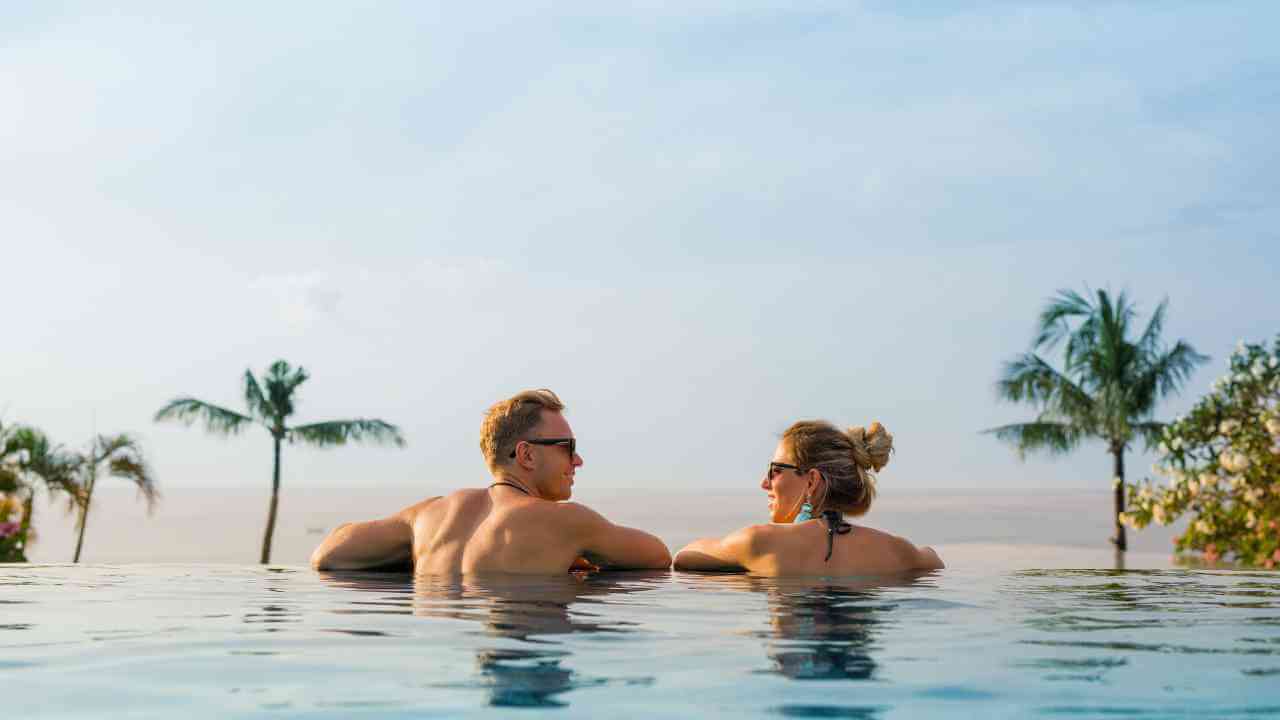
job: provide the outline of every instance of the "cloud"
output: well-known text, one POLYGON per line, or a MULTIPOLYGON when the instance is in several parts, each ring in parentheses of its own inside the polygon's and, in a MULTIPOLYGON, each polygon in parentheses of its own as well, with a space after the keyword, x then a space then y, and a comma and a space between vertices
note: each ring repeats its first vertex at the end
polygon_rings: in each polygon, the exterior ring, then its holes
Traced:
POLYGON ((274 300, 280 321, 293 331, 309 330, 320 322, 338 315, 343 293, 338 284, 328 273, 320 271, 259 276, 250 283, 251 289, 266 294, 274 300))

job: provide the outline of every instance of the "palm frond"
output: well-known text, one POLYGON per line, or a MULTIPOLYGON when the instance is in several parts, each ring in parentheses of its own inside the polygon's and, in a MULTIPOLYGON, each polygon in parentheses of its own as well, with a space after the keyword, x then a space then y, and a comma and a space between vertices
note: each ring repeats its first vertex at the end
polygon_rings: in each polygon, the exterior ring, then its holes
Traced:
POLYGON ((153 512, 155 505, 159 499, 160 494, 149 468, 139 454, 130 453, 117 455, 111 458, 109 464, 109 474, 114 477, 126 480, 134 484, 141 496, 146 500, 148 513, 153 512))
POLYGON ((1167 311, 1168 301, 1166 297, 1159 304, 1149 320, 1145 329, 1136 344, 1140 354, 1146 356, 1153 356, 1159 354, 1165 317, 1167 311))
POLYGON ((1037 327, 1037 334, 1031 347, 1036 350, 1050 350, 1069 334, 1068 320, 1077 317, 1087 317, 1093 312, 1089 302, 1073 290, 1060 289, 1057 296, 1049 301, 1039 316, 1037 327))
POLYGON ((1060 415, 1085 422, 1092 416, 1094 403, 1086 391, 1035 353, 1026 353, 1005 364, 1001 377, 996 386, 997 394, 1001 399, 1013 402, 1029 402, 1060 415))
POLYGON ((189 426, 202 420, 208 432, 227 435, 237 434, 246 426, 254 422, 252 418, 228 409, 189 397, 180 397, 171 401, 158 412, 153 419, 157 422, 171 420, 181 422, 189 426))
POLYGON ((246 370, 244 376, 244 398, 250 413, 264 419, 272 417, 275 413, 254 376, 251 370, 246 370))
POLYGON ((1044 420, 1038 420, 1034 422, 1009 424, 986 430, 982 433, 995 435, 999 440, 1015 447, 1021 459, 1029 452, 1045 451, 1052 455, 1066 454, 1077 447, 1085 435, 1079 428, 1069 423, 1044 420))
POLYGON ((1141 357, 1142 365, 1132 382, 1132 405, 1144 414, 1152 411, 1159 400, 1167 396, 1177 394, 1198 367, 1208 361, 1208 357, 1199 353, 1189 344, 1180 339, 1172 348, 1158 355, 1141 357))
POLYGON ((293 368, 284 360, 278 360, 269 367, 264 377, 267 398, 273 411, 272 417, 279 420, 289 417, 294 413, 295 409, 293 398, 294 391, 310 377, 303 367, 293 368))
POLYGON ((291 428, 288 432, 289 439, 295 439, 310 445, 321 447, 343 445, 348 442, 386 444, 402 447, 406 444, 398 428, 381 420, 371 419, 354 419, 307 424, 291 428))
POLYGON ((12 431, 6 440, 4 454, 12 459, 10 472, 17 489, 29 495, 40 484, 52 495, 65 492, 74 504, 81 495, 78 473, 84 462, 79 455, 65 451, 62 447, 53 444, 43 432, 32 427, 20 426, 12 431))

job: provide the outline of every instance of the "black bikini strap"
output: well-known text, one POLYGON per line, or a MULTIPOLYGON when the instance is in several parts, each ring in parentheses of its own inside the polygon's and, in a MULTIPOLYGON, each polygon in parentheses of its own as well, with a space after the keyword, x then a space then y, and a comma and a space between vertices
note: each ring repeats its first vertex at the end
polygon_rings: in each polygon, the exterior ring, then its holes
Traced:
POLYGON ((493 483, 487 487, 491 488, 499 486, 505 486, 513 488, 527 495, 532 495, 529 491, 519 485, 505 481, 499 481, 493 483))
POLYGON ((828 562, 833 552, 834 536, 838 534, 842 535, 850 533, 852 529, 852 525, 843 521, 843 517, 838 511, 830 510, 826 510, 821 513, 822 517, 827 526, 827 552, 823 562, 828 562))

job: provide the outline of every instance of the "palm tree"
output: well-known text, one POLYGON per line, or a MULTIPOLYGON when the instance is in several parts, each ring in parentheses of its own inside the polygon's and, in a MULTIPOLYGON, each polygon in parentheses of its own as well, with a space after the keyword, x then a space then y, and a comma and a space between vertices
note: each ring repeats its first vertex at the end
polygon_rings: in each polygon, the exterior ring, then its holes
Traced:
POLYGON ((33 522, 35 497, 42 486, 52 499, 62 492, 68 496, 68 511, 74 509, 80 501, 80 487, 76 480, 80 459, 51 442, 43 432, 32 427, 19 425, 0 428, 0 491, 13 495, 22 503, 23 511, 19 532, 21 537, 29 538, 33 522))
POLYGON ((1161 338, 1167 304, 1167 299, 1156 308, 1142 334, 1134 340, 1129 337, 1137 311, 1123 292, 1113 299, 1106 291, 1098 290, 1093 300, 1063 289, 1042 309, 1031 351, 1006 363, 996 387, 999 398, 1010 402, 1031 404, 1040 410, 1035 421, 1006 425, 985 431, 1016 447, 1021 458, 1030 450, 1065 455, 1086 439, 1102 440, 1113 457, 1114 472, 1115 536, 1111 539, 1119 552, 1127 549, 1125 529, 1119 518, 1124 509, 1124 454, 1136 438, 1141 438, 1148 450, 1158 444, 1164 423, 1151 419, 1158 400, 1177 393, 1196 367, 1208 360, 1182 339, 1168 349, 1161 338), (1066 340, 1061 372, 1035 352, 1050 351, 1066 340))
POLYGON ((110 476, 128 480, 134 484, 147 503, 149 514, 153 509, 159 495, 158 490, 143 457, 141 449, 136 440, 126 433, 112 436, 98 435, 93 440, 87 454, 80 455, 78 465, 81 477, 79 484, 79 500, 78 537, 73 559, 73 563, 79 563, 88 515, 100 465, 105 462, 110 476))
POLYGON ((189 425, 203 419, 207 431, 224 435, 238 434, 245 427, 256 423, 266 428, 273 438, 274 458, 272 493, 260 561, 268 564, 277 511, 280 480, 280 451, 283 442, 299 442, 319 447, 343 445, 349 441, 387 443, 403 448, 405 443, 397 427, 378 419, 357 419, 322 422, 290 427, 285 422, 294 412, 294 391, 310 377, 302 367, 292 368, 286 361, 278 360, 269 367, 260 385, 249 369, 245 371, 243 392, 249 414, 243 414, 189 397, 176 398, 163 407, 155 416, 156 421, 173 419, 189 425))

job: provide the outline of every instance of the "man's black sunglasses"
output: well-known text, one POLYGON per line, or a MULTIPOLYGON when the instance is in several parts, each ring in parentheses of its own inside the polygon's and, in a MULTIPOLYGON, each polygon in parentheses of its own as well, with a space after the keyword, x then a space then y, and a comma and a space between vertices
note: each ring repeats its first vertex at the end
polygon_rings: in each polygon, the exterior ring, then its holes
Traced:
POLYGON ((767 477, 771 478, 777 475, 782 469, 788 469, 800 472, 801 468, 796 465, 786 463, 774 462, 770 462, 767 471, 767 477))
MULTIPOLYGON (((562 446, 567 448, 571 459, 576 453, 576 438, 559 438, 557 439, 527 439, 522 441, 533 445, 554 446, 562 446)), ((513 458, 517 456, 514 448, 509 457, 513 458)))

